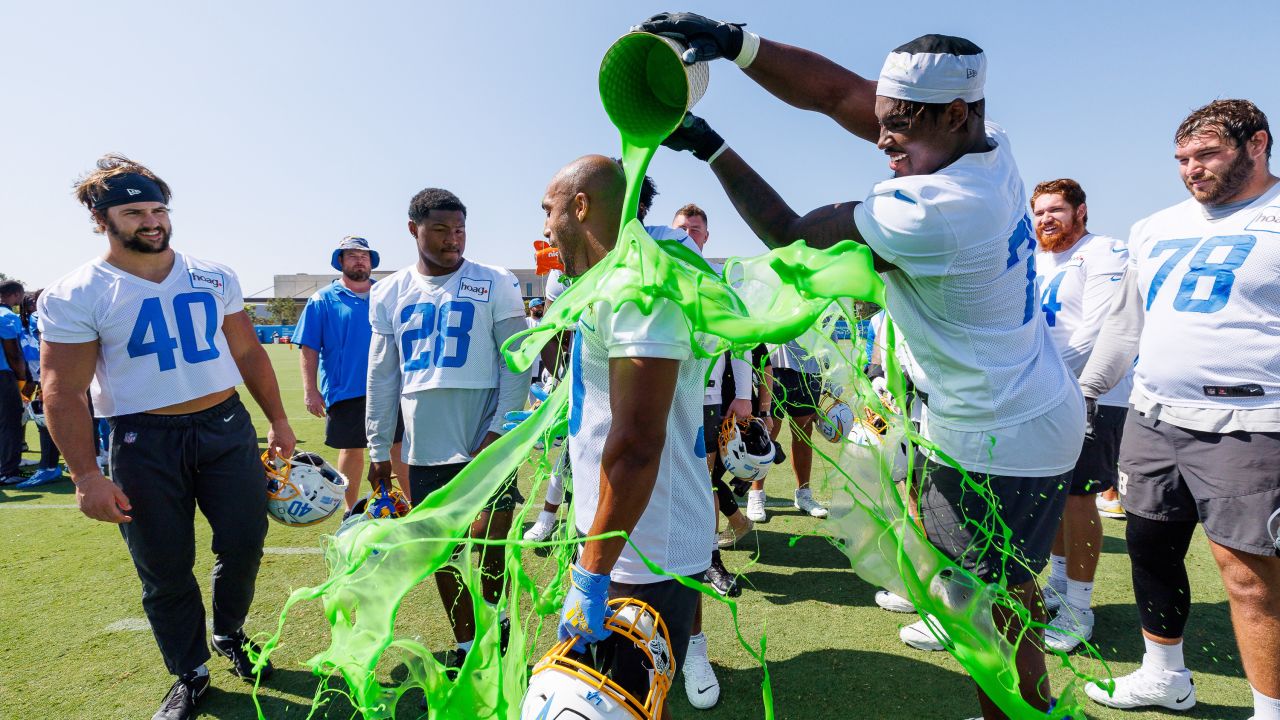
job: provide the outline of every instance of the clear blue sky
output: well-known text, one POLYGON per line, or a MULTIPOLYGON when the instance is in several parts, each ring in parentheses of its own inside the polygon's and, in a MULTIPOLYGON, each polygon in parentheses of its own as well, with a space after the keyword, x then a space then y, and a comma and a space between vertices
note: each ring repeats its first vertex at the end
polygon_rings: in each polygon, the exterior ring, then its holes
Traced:
MULTIPOLYGON (((443 186, 456 192, 469 207, 469 258, 514 267, 532 267, 532 242, 541 235, 541 193, 558 166, 592 151, 617 155, 619 142, 598 101, 595 74, 604 49, 632 23, 663 9, 687 9, 742 22, 765 37, 806 47, 873 78, 890 49, 924 32, 964 35, 988 52, 988 116, 1008 129, 1026 183, 1067 175, 1081 180, 1090 198, 1091 230, 1123 235, 1134 220, 1186 197, 1172 160, 1172 131, 1190 109, 1218 97, 1247 97, 1280 123, 1280 84, 1276 77, 1280 2, 970 3, 703 2, 691 5, 602 2, 232 2, 213 3, 6 3, 0 26, 0 55, 5 77, 0 129, 6 162, 0 176, 1 270, 39 288, 105 248, 70 193, 71 182, 106 151, 120 151, 158 171, 173 187, 174 247, 236 268, 246 293, 268 292, 273 274, 326 271, 330 248, 345 234, 364 234, 382 253, 384 269, 407 265, 415 256, 405 225, 408 199, 423 186, 443 186)), ((822 117, 794 110, 773 99, 728 62, 717 62, 700 112, 801 212, 828 202, 860 199, 887 171, 883 155, 822 117)), ((694 200, 709 211, 712 255, 755 254, 762 249, 736 215, 708 169, 688 155, 662 151, 651 169, 661 191, 649 221, 664 224, 681 204, 694 200)))

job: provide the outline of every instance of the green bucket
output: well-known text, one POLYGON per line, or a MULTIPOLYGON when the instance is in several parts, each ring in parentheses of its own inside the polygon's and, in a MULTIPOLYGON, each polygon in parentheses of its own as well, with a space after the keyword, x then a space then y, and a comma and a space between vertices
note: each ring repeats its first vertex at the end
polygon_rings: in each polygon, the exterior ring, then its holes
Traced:
POLYGON ((599 87, 602 103, 610 119, 624 137, 637 145, 655 147, 679 125, 686 111, 694 106, 706 90, 710 74, 704 61, 687 66, 680 57, 686 48, 678 42, 665 37, 646 33, 630 33, 619 38, 605 53, 599 72, 599 87))

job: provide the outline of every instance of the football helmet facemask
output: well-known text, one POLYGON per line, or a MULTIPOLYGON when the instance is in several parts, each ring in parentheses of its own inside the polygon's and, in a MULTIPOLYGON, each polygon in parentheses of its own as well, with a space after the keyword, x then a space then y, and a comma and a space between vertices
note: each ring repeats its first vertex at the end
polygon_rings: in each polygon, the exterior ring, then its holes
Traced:
POLYGON ((262 456, 268 479, 268 512, 270 517, 284 524, 294 526, 306 526, 320 522, 332 515, 342 506, 348 480, 319 456, 313 453, 299 452, 289 460, 271 459, 266 452, 262 456))
POLYGON ((612 613, 603 623, 618 638, 609 642, 631 642, 643 652, 651 678, 649 690, 644 698, 637 698, 595 668, 581 655, 572 652, 576 637, 558 643, 535 665, 521 710, 521 720, 653 720, 662 716, 662 710, 676 670, 670 651, 671 644, 666 625, 654 608, 636 598, 617 598, 608 602, 612 613))
POLYGON ((754 481, 764 479, 775 458, 775 447, 761 418, 751 417, 741 420, 731 413, 722 423, 719 438, 719 449, 721 460, 725 468, 736 478, 754 481))

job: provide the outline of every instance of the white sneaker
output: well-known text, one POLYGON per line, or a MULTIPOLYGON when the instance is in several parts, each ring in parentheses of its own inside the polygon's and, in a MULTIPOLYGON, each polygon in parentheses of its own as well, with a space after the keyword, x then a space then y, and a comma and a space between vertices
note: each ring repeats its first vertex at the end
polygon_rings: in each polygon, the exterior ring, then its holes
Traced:
POLYGON ((1095 623, 1095 615, 1091 609, 1079 609, 1064 603, 1049 623, 1045 631, 1045 642, 1050 649, 1069 653, 1084 641, 1091 639, 1095 623))
POLYGON ((686 693, 690 703, 694 708, 703 710, 713 708, 720 698, 720 686, 707 655, 705 635, 699 634, 690 638, 689 646, 682 671, 686 693))
POLYGON ((900 639, 909 646, 920 650, 931 651, 942 651, 950 641, 945 631, 936 621, 930 627, 924 619, 900 629, 900 639))
POLYGON ((1059 609, 1065 605, 1065 590, 1061 591, 1048 584, 1042 588, 1042 596, 1045 609, 1051 616, 1056 613, 1059 609))
POLYGON ((1131 674, 1115 679, 1115 694, 1108 695, 1107 691, 1093 681, 1086 684, 1085 692, 1093 701, 1113 708, 1128 709, 1149 706, 1158 706, 1175 710, 1187 710, 1196 704, 1195 687, 1189 670, 1169 671, 1150 669, 1144 665, 1131 674))
POLYGON ((887 590, 878 590, 875 595, 875 602, 881 608, 887 611, 899 613, 915 613, 916 610, 913 604, 908 599, 887 590))
POLYGON ((39 459, 31 458, 24 458, 26 457, 20 459, 19 463, 19 467, 26 467, 37 466, 41 463, 39 459))
POLYGON ((748 499, 746 513, 746 517, 753 522, 763 522, 767 521, 768 517, 765 507, 766 499, 766 494, 764 490, 750 490, 748 493, 748 499))
POLYGON ((733 548, 738 541, 754 530, 754 521, 748 520, 747 525, 740 533, 734 530, 731 524, 719 533, 717 537, 717 546, 722 549, 733 548))
POLYGON ((822 505, 812 497, 812 493, 809 487, 795 490, 794 508, 806 513, 815 518, 825 518, 828 514, 827 508, 822 505))
POLYGON ((1096 497, 1095 502, 1099 514, 1104 517, 1116 519, 1124 519, 1126 516, 1121 502, 1118 498, 1114 500, 1108 500, 1099 493, 1096 497))
POLYGON ((540 542, 546 540, 550 535, 554 529, 556 524, 556 514, 543 510, 541 510, 537 520, 533 526, 523 535, 523 539, 527 541, 540 542))

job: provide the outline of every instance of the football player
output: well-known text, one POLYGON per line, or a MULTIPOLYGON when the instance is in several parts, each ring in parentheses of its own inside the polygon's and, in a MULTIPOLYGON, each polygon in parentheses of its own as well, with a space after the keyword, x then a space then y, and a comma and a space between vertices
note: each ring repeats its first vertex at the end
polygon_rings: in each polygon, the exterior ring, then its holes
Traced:
MULTIPOLYGON (((377 489, 390 481, 392 446, 398 408, 402 408, 405 428, 404 452, 412 501, 418 506, 459 474, 471 459, 500 437, 505 414, 523 408, 529 389, 527 376, 509 372, 499 350, 508 338, 526 329, 524 304, 516 277, 509 270, 466 260, 466 207, 451 191, 427 187, 410 200, 408 229, 417 246, 418 261, 373 285, 370 301, 372 340, 370 349, 366 423, 370 452, 369 481, 377 489)), ((474 608, 456 570, 449 566, 436 573, 438 589, 453 626, 457 647, 448 664, 458 668, 473 644, 475 631, 474 608)), ((502 485, 471 526, 472 538, 504 539, 509 529, 515 505, 520 501, 513 476, 502 485)), ((495 608, 503 590, 504 547, 486 544, 480 551, 483 599, 495 608)))
MULTIPOLYGON (((1087 231, 1088 211, 1084 191, 1075 180, 1061 179, 1039 183, 1032 194, 1031 206, 1038 243, 1036 266, 1041 308, 1047 328, 1068 367, 1077 373, 1083 370, 1123 274, 1128 255, 1123 241, 1087 231)), ((1051 570, 1045 599, 1046 609, 1055 613, 1046 630, 1046 643, 1051 649, 1068 652, 1092 636, 1095 618, 1090 604, 1103 535, 1095 495, 1115 486, 1120 439, 1133 380, 1129 375, 1115 388, 1101 397, 1091 436, 1087 436, 1072 475, 1065 511, 1051 553, 1051 570)))
POLYGON ((1080 381, 1091 410, 1133 364, 1133 390, 1121 448, 1119 488, 1128 517, 1126 535, 1146 651, 1140 669, 1118 680, 1113 694, 1092 683, 1085 690, 1097 702, 1122 709, 1148 705, 1185 710, 1196 703, 1195 688, 1183 657, 1183 637, 1192 598, 1184 559, 1198 521, 1202 525, 1226 588, 1242 662, 1254 693, 1255 720, 1280 720, 1280 560, 1267 524, 1280 507, 1280 295, 1275 290, 1280 271, 1280 182, 1268 167, 1274 140, 1265 114, 1250 101, 1217 100, 1191 113, 1176 130, 1174 156, 1191 198, 1137 222, 1129 233, 1127 273, 1080 381), (1193 347, 1216 349, 1187 353, 1193 347))
MULTIPOLYGON (((799 215, 704 121, 691 115, 664 143, 706 161, 745 220, 770 248, 804 239, 811 247, 826 248, 848 238, 868 245, 886 282, 886 308, 901 328, 921 372, 913 378, 925 408, 920 432, 992 491, 995 507, 966 490, 958 470, 930 459, 918 499, 922 523, 935 546, 987 582, 1004 581, 1026 607, 1039 614, 1039 593, 1034 578, 1045 565, 1066 497, 1065 485, 1083 443, 1083 402, 1073 377, 1051 344, 1035 303, 1034 236, 1026 208, 1026 193, 1005 131, 984 119, 986 56, 976 44, 960 37, 926 35, 898 47, 886 58, 878 81, 867 80, 810 51, 766 40, 736 24, 719 22, 691 13, 662 13, 637 27, 694 44, 701 60, 728 57, 768 91, 793 106, 820 112, 885 152, 893 178, 876 184, 864 202, 837 203, 799 215), (988 552, 994 514, 1000 515, 1012 534, 988 552)), ((1043 711, 1051 704, 1043 654, 1034 640, 1022 641, 1022 622, 1001 610, 997 623, 1017 646, 1016 662, 1024 701, 1043 711)), ((904 641, 941 649, 946 643, 922 621, 903 630, 904 641)), ((994 702, 979 691, 985 718, 1005 717, 994 702)))
POLYGON ((0 485, 16 484, 24 481, 19 470, 24 441, 23 398, 19 384, 28 382, 27 369, 21 348, 22 326, 19 315, 10 309, 21 302, 24 292, 23 284, 12 279, 0 283, 0 485))
MULTIPOLYGON (((578 321, 571 358, 572 401, 569 412, 569 448, 574 473, 576 526, 585 537, 623 530, 645 556, 669 572, 699 579, 709 566, 714 525, 714 508, 702 436, 702 414, 706 361, 696 357, 690 347, 688 325, 679 307, 659 298, 647 316, 632 303, 616 308, 608 301, 596 302, 578 321)), ((666 576, 652 573, 622 538, 585 541, 572 568, 572 581, 560 621, 560 638, 581 637, 583 644, 603 640, 609 633, 603 626, 608 599, 631 596, 652 605, 668 625, 676 667, 684 664, 699 593, 666 576)), ((602 260, 618 241, 618 221, 624 205, 625 177, 619 164, 609 158, 595 155, 580 158, 559 171, 548 186, 541 205, 546 213, 544 236, 560 250, 567 277, 577 277, 602 260)), ((636 694, 649 685, 649 676, 640 656, 624 645, 612 656, 613 679, 636 694)))
POLYGON ((267 445, 270 455, 289 458, 296 442, 283 408, 274 371, 244 309, 238 278, 229 267, 178 253, 170 247, 169 186, 149 169, 120 155, 107 155, 76 186, 76 198, 89 209, 96 231, 108 236, 108 251, 45 288, 38 303, 42 348, 42 376, 47 424, 75 482, 78 507, 89 518, 118 524, 143 585, 143 607, 169 673, 178 676, 153 720, 178 720, 196 716, 196 705, 209 686, 209 649, 232 660, 234 674, 249 681, 255 677, 248 650, 257 650, 242 629, 252 601, 267 528, 267 480, 250 417, 235 389, 243 381, 268 419, 267 445), (193 513, 197 505, 213 530, 213 637, 206 646, 205 610, 193 568, 196 549, 193 513), (94 412, 109 419, 111 434, 110 479, 105 478, 95 459, 94 427, 86 391, 92 388, 94 412))

